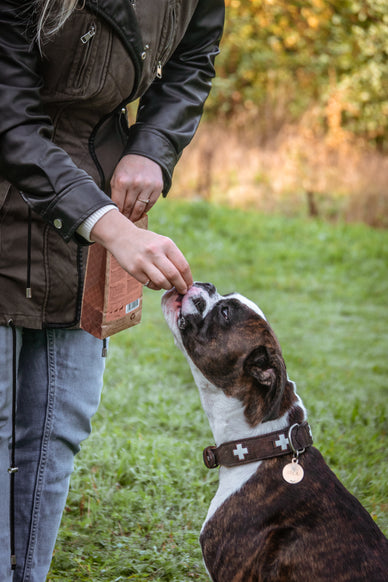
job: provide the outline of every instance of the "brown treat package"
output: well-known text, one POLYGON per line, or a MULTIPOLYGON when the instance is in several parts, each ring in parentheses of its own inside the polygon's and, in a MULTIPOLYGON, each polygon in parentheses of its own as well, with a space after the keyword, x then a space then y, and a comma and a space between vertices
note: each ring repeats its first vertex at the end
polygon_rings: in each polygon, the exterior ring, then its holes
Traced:
MULTIPOLYGON (((111 254, 103 247, 95 242, 89 249, 86 269, 80 327, 98 338, 103 339, 139 323, 141 319, 142 305, 143 285, 125 271, 111 254)), ((147 228, 149 218, 145 216, 135 224, 141 228, 147 228)))

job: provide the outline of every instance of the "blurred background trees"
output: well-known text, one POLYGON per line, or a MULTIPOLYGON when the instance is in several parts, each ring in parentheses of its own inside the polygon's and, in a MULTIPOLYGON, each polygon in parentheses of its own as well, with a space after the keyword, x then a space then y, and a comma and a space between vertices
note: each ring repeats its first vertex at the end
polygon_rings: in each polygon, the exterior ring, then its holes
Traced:
POLYGON ((388 0, 226 0, 226 23, 219 56, 216 61, 217 74, 205 110, 206 114, 192 145, 185 153, 177 169, 172 194, 181 197, 199 197, 230 205, 292 215, 318 216, 330 220, 363 221, 375 227, 388 227, 388 0))
POLYGON ((217 62, 218 75, 208 108, 209 115, 220 112, 228 119, 260 119, 264 135, 281 127, 285 122, 296 121, 309 109, 314 108, 322 128, 347 130, 373 143, 380 151, 387 151, 388 144, 388 0, 226 0, 227 16, 221 54, 217 62))

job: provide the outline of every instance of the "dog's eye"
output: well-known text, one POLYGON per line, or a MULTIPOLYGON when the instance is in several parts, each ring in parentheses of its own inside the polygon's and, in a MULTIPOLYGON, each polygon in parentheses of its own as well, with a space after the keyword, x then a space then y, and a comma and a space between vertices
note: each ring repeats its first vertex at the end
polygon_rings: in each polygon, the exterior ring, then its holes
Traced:
POLYGON ((221 313, 223 317, 226 321, 229 321, 230 317, 230 314, 229 307, 225 306, 224 305, 221 309, 221 313))

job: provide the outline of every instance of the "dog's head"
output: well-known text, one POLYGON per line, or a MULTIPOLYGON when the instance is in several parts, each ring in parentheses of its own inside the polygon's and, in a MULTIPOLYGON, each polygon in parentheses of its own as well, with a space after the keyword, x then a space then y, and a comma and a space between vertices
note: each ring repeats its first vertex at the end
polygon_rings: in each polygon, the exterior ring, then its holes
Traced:
POLYGON ((245 417, 250 426, 277 418, 292 405, 291 389, 288 402, 284 402, 286 386, 288 382, 286 368, 278 342, 262 311, 253 302, 239 294, 235 293, 222 296, 217 291, 214 286, 208 283, 195 283, 185 296, 177 294, 174 289, 164 294, 162 301, 163 313, 178 346, 186 356, 191 366, 194 375, 198 380, 198 372, 215 388, 223 391, 226 396, 237 398, 243 404, 245 417))

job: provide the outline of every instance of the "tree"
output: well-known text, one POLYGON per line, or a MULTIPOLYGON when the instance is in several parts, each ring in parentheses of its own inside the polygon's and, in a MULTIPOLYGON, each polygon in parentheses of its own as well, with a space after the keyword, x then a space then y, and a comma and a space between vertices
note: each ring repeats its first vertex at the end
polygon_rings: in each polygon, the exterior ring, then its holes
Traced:
POLYGON ((319 105, 321 124, 327 123, 330 102, 335 98, 343 127, 382 146, 388 138, 388 0, 226 0, 227 14, 225 31, 217 64, 217 76, 208 109, 209 113, 223 114, 226 118, 245 119, 252 116, 262 119, 264 129, 267 121, 272 128, 280 126, 286 121, 298 119, 309 107, 319 105))

